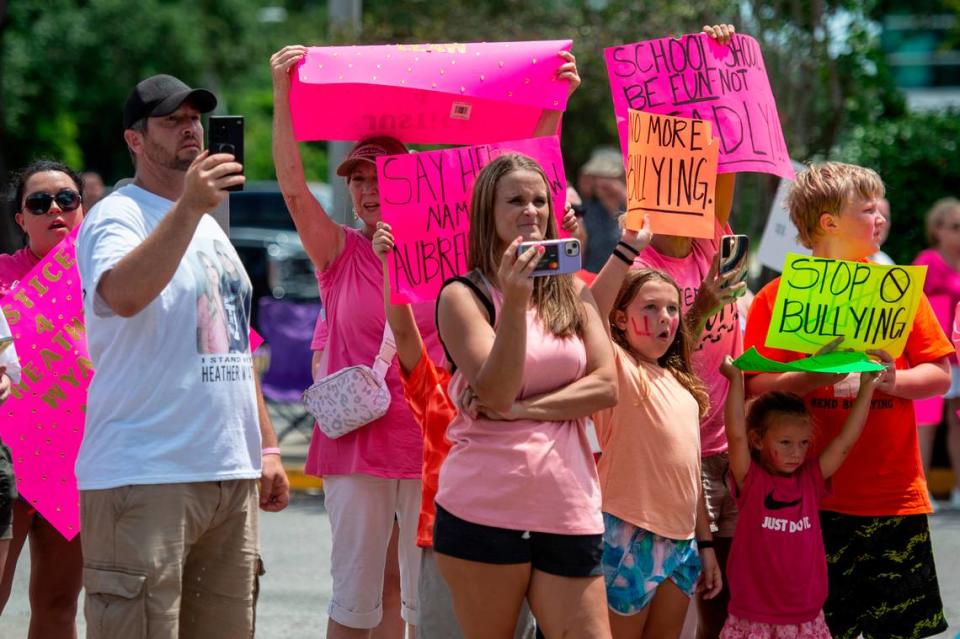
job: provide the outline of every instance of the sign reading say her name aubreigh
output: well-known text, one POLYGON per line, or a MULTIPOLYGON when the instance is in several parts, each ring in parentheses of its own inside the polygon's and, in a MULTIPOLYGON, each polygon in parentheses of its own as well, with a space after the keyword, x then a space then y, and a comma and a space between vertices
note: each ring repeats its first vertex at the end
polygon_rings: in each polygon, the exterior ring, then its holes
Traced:
POLYGON ((629 151, 626 175, 627 185, 627 229, 640 230, 644 216, 650 215, 652 233, 705 238, 713 237, 715 230, 715 195, 718 140, 712 137, 710 122, 629 110, 629 151))
POLYGON ((678 38, 663 38, 605 49, 605 55, 622 149, 626 157, 628 150, 628 109, 711 121, 715 135, 720 139, 718 171, 724 173, 749 171, 770 173, 792 180, 794 176, 773 96, 758 43, 751 37, 735 33, 728 45, 720 45, 704 33, 678 38))
POLYGON ((471 199, 474 182, 482 169, 498 156, 513 152, 532 157, 545 170, 559 229, 564 210, 566 183, 558 137, 545 137, 377 158, 382 217, 392 227, 396 247, 387 258, 393 304, 436 300, 444 280, 466 273, 471 199))
POLYGON ((788 253, 785 263, 766 340, 766 346, 815 354, 821 347, 839 337, 844 337, 840 348, 861 351, 872 349, 886 350, 892 357, 898 357, 905 347, 923 292, 926 266, 887 266, 870 263, 827 259, 788 253))
POLYGON ((28 273, 12 291, 0 301, 12 333, 22 368, 22 382, 13 386, 11 396, 0 409, 0 436, 11 449, 18 489, 27 501, 69 541, 79 532, 79 500, 74 465, 82 438, 86 404, 86 391, 93 374, 93 365, 87 353, 80 281, 75 255, 75 233, 65 239, 28 273))

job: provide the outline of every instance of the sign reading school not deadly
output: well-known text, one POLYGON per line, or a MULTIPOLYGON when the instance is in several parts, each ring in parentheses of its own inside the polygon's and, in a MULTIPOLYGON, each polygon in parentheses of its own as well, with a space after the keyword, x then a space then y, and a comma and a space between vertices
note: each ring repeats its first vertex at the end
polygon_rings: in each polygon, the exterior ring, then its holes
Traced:
POLYGON ((564 213, 566 183, 558 137, 545 137, 377 158, 382 217, 391 226, 396 246, 387 260, 391 287, 391 302, 398 303, 436 300, 444 280, 467 272, 467 254, 472 187, 481 169, 498 156, 512 152, 524 154, 536 160, 546 173, 558 228, 564 213))
POLYGON ((841 348, 859 351, 881 349, 898 358, 905 347, 923 291, 926 266, 889 266, 867 263, 811 257, 791 253, 787 255, 766 340, 766 346, 813 354, 837 337, 844 337, 841 348))
POLYGON ((640 230, 645 215, 651 216, 652 233, 705 238, 713 238, 715 229, 715 191, 719 141, 713 137, 711 123, 707 121, 653 114, 630 109, 629 114, 629 150, 626 174, 627 188, 627 229, 640 230))
POLYGON ((714 133, 720 140, 718 171, 724 173, 748 171, 770 173, 792 180, 794 176, 773 96, 758 43, 751 37, 736 33, 728 45, 720 45, 705 34, 693 34, 679 38, 663 38, 604 49, 622 149, 626 157, 628 150, 628 109, 707 120, 712 123, 714 133))

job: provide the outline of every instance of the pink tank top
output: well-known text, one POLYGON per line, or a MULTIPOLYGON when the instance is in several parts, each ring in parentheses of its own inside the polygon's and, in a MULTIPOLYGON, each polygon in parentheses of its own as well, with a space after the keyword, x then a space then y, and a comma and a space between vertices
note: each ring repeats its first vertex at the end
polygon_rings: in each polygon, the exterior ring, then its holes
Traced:
MULTIPOLYGON (((441 468, 436 502, 455 516, 473 523, 508 529, 574 535, 603 533, 599 484, 596 467, 585 432, 585 418, 555 422, 524 420, 503 422, 457 414, 446 433, 453 446, 441 468)), ((581 338, 559 339, 543 329, 533 309, 527 312, 527 351, 524 369, 524 380, 519 399, 538 395, 566 386, 585 375, 586 349, 581 338)), ((490 286, 499 326, 502 294, 490 286)), ((450 381, 451 392, 465 381, 458 370, 450 381)))

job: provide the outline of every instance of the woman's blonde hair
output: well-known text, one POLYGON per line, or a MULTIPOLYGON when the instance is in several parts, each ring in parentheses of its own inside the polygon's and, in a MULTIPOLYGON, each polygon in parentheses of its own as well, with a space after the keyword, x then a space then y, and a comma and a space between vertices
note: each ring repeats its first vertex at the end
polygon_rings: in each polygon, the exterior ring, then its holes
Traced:
MULTIPOLYGON (((692 347, 692 340, 680 309, 677 330, 673 341, 667 350, 658 360, 658 364, 672 373, 682 386, 687 389, 698 403, 701 418, 707 414, 710 402, 709 396, 702 381, 693 371, 690 363, 692 347)), ((664 272, 647 268, 630 270, 624 279, 609 316, 611 335, 614 342, 627 352, 634 352, 624 331, 618 327, 615 320, 619 312, 626 313, 627 308, 637 296, 643 285, 651 281, 659 281, 669 284, 677 291, 679 309, 681 293, 676 281, 664 272)))
POLYGON ((798 241, 807 248, 812 248, 818 234, 821 215, 825 212, 839 215, 854 195, 864 198, 880 198, 884 196, 884 185, 878 174, 871 169, 838 162, 826 162, 811 165, 805 170, 797 174, 797 179, 787 196, 786 203, 790 218, 798 230, 798 241))
POLYGON ((937 200, 926 215, 925 224, 926 235, 929 246, 935 248, 940 244, 936 233, 945 223, 946 219, 952 210, 960 210, 960 200, 953 197, 947 197, 937 200))
MULTIPOLYGON (((542 178, 547 191, 548 215, 545 239, 557 239, 557 225, 547 175, 535 160, 521 154, 511 153, 496 158, 482 170, 474 184, 471 206, 471 222, 468 247, 468 268, 477 270, 491 279, 495 278, 506 244, 497 234, 495 217, 496 191, 500 179, 515 171, 530 171, 536 173, 542 178)), ((538 317, 546 330, 558 337, 583 336, 586 319, 582 304, 577 293, 572 275, 555 275, 534 278, 533 303, 538 317)))

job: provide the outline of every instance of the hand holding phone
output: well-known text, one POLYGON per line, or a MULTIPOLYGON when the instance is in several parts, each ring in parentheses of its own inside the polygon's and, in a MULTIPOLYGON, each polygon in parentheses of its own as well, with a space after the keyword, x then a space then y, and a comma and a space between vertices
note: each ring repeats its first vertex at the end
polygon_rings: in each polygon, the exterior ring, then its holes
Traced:
MULTIPOLYGON (((222 153, 228 153, 233 155, 236 162, 243 164, 244 160, 244 116, 232 116, 210 116, 209 121, 208 148, 211 154, 222 153)), ((239 191, 243 189, 243 185, 237 185, 228 188, 229 191, 239 191)))
POLYGON ((532 246, 541 246, 545 249, 531 275, 533 277, 575 273, 581 269, 581 263, 582 255, 580 241, 574 238, 564 238, 566 239, 547 240, 524 242, 520 244, 517 250, 518 256, 532 246))
POLYGON ((746 262, 749 252, 749 237, 745 235, 723 235, 720 241, 719 274, 723 276, 740 269, 738 276, 727 281, 727 286, 739 283, 745 279, 747 274, 746 262))

